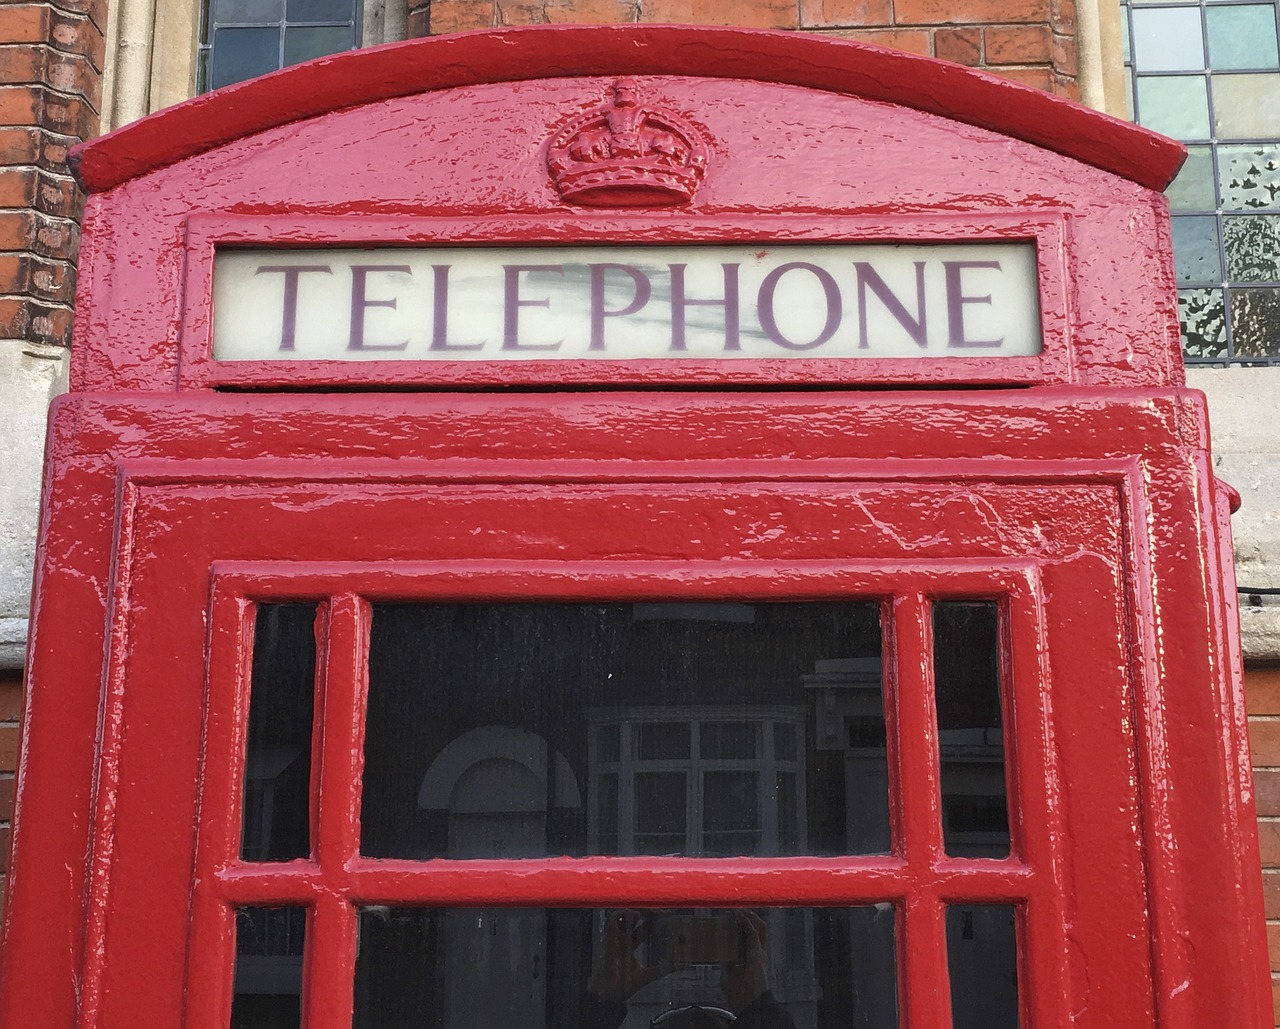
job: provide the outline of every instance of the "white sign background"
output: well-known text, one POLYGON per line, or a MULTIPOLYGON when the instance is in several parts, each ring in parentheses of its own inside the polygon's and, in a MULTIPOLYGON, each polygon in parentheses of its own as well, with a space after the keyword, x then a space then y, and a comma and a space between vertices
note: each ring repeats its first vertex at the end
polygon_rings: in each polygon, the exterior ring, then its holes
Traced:
POLYGON ((708 245, 677 247, 382 248, 372 249, 220 249, 215 256, 213 354, 221 361, 310 360, 428 360, 485 361, 578 359, 955 358, 1028 356, 1042 350, 1034 243, 961 244, 708 245), (730 312, 724 298, 736 288, 737 300, 730 312))

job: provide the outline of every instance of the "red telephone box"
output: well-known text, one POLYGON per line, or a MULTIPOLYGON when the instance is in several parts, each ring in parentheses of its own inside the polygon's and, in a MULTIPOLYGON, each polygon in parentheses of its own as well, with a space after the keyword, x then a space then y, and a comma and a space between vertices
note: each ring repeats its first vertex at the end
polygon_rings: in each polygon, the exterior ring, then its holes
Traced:
POLYGON ((1226 489, 1212 478, 1203 397, 1182 386, 1164 187, 1183 155, 1175 143, 1030 89, 925 58, 808 37, 730 30, 632 27, 524 30, 432 39, 329 58, 192 100, 81 148, 86 208, 73 388, 53 413, 0 1005, 5 1027, 578 1027, 722 1025, 880 1029, 1269 1026, 1257 847, 1235 637, 1226 489))

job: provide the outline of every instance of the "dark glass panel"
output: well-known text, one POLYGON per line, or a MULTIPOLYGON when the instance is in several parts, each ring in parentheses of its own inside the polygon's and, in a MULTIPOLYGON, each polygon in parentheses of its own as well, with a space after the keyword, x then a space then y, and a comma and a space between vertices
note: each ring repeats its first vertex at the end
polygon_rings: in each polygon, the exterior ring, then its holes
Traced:
POLYGON ((1177 279, 1179 284, 1213 284, 1222 282, 1222 271, 1219 246, 1219 230, 1217 218, 1211 215, 1198 216, 1174 216, 1171 221, 1177 279))
POLYGON ((260 604, 256 613, 246 754, 240 857, 249 861, 283 861, 309 856, 310 769, 316 661, 315 623, 317 608, 312 604, 260 604))
POLYGON ((236 952, 231 1020, 231 1029, 299 1029, 301 1022, 300 1004, 307 909, 301 907, 241 908, 236 911, 236 952))
POLYGON ((230 28, 216 27, 213 36, 211 67, 209 74, 209 88, 215 89, 277 70, 280 66, 279 29, 274 27, 264 28, 230 28))
POLYGON ((290 26, 285 29, 284 53, 283 64, 289 66, 320 57, 352 49, 355 45, 353 30, 349 26, 335 27, 298 27, 290 26))
POLYGON ((717 604, 509 604, 374 605, 362 812, 362 852, 368 856, 406 858, 481 856, 485 840, 500 841, 505 854, 583 855, 604 849, 621 854, 795 854, 885 853, 890 847, 878 603, 717 604), (742 822, 748 781, 753 822, 742 822), (616 831, 599 819, 616 809, 616 831), (742 773, 732 783, 709 773, 742 773))
POLYGON ((1002 905, 966 905, 948 907, 946 915, 948 964, 951 993, 953 1029, 1017 1029, 1019 1021, 1015 908, 1002 905))
POLYGON ((947 853, 956 856, 1007 857, 1010 846, 1000 691, 1000 656, 998 607, 994 602, 945 602, 935 603, 933 617, 935 683, 938 713, 941 766, 941 793, 944 841, 947 853))
POLYGON ((235 23, 261 25, 279 23, 283 9, 283 0, 211 0, 211 21, 221 24, 235 23))
POLYGON ((652 1024, 667 1029, 725 1026, 736 1014, 742 1024, 763 1029, 894 1029, 898 1024, 893 908, 887 904, 872 907, 811 909, 617 911, 591 910, 366 908, 360 912, 354 1029, 643 1029, 652 1024))
POLYGON ((349 22, 355 20, 358 4, 353 0, 287 0, 287 17, 290 22, 349 22))

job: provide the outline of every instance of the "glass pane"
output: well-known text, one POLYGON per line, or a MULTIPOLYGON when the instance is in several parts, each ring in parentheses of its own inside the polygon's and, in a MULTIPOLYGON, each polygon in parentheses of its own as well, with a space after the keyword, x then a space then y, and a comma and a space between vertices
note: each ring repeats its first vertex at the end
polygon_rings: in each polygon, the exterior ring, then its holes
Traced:
POLYGON ((1280 357, 1280 289, 1271 288, 1232 289, 1230 298, 1233 351, 1237 357, 1280 357))
POLYGON ((935 683, 938 712, 944 842, 947 853, 954 856, 1006 857, 1010 848, 1000 690, 999 612, 994 602, 949 602, 936 602, 933 613, 935 683))
POLYGON ((1122 60, 1125 65, 1130 65, 1132 62, 1132 52, 1129 19, 1126 12, 1122 9, 1121 19, 1122 51, 1122 60))
POLYGON ((703 722, 700 727, 700 757, 704 759, 732 759, 736 758, 753 759, 758 756, 759 723, 747 722, 703 722))
POLYGON ((637 758, 644 760, 672 760, 687 759, 690 755, 690 725, 686 723, 667 723, 659 722, 636 726, 637 758))
POLYGON ((953 1029, 1017 1029, 1019 1024, 1015 908, 1002 905, 966 905, 948 907, 946 917, 948 965, 951 990, 953 1029))
POLYGON ((302 970, 306 924, 306 909, 302 907, 241 908, 236 911, 236 952, 230 1029, 300 1029, 302 970))
POLYGON ((1250 69, 1274 69, 1278 66, 1276 11, 1274 4, 1259 5, 1211 7, 1206 10, 1210 64, 1215 70, 1250 69))
POLYGON ((1216 203, 1212 154, 1210 146, 1188 147, 1188 157, 1181 170, 1166 191, 1172 209, 1176 211, 1214 211, 1216 203))
POLYGON ((275 28, 216 28, 214 34, 209 88, 215 89, 277 70, 280 66, 279 41, 279 30, 275 28))
POLYGON ((1280 282, 1280 215, 1268 214, 1264 215, 1240 215, 1223 218, 1223 241, 1226 258, 1228 279, 1233 282, 1280 282))
POLYGON ((386 858, 478 857, 499 846, 505 856, 584 855, 600 851, 701 856, 726 853, 775 855, 887 853, 890 845, 878 603, 472 604, 373 605, 361 826, 363 854, 386 858), (615 802, 603 796, 616 788, 616 829, 591 822, 615 802), (774 788, 779 772, 792 776, 786 795, 774 788), (746 820, 742 789, 750 793, 751 820, 746 820))
POLYGON ((632 911, 529 909, 450 909, 364 908, 360 913, 354 996, 354 1029, 647 1029, 691 1029, 725 1026, 735 1018, 749 1029, 894 1029, 898 1025, 894 917, 891 904, 856 908, 632 911))
POLYGON ((217 23, 274 24, 281 20, 283 8, 283 0, 211 0, 211 20, 217 23))
POLYGON ((323 56, 350 50, 354 45, 353 29, 344 25, 343 27, 288 27, 285 31, 284 56, 284 65, 289 66, 323 56))
POLYGON ((310 855, 309 825, 311 748, 316 659, 315 605, 299 604, 282 605, 260 604, 256 612, 245 768, 240 857, 249 861, 285 861, 310 855))
POLYGON ((1280 146, 1222 146, 1218 148, 1220 190, 1223 207, 1228 210, 1239 210, 1280 207, 1280 146))
POLYGON ((1177 280, 1179 284, 1221 283, 1222 274, 1218 234, 1218 219, 1213 216, 1177 216, 1172 219, 1172 233, 1177 280))
POLYGON ((1260 74, 1216 74, 1212 76, 1216 136, 1221 139, 1267 139, 1276 136, 1276 111, 1280 109, 1280 74, 1270 73, 1260 74))
POLYGON ((618 776, 614 774, 602 774, 598 779, 596 796, 597 836, 596 850, 601 854, 615 854, 617 850, 617 842, 619 818, 618 806, 619 796, 618 776))
POLYGON ((1205 68, 1203 44, 1199 9, 1195 8, 1155 8, 1133 10, 1133 65, 1138 72, 1197 70, 1205 68))
POLYGON ((1142 125, 1178 139, 1204 139, 1209 137, 1208 99, 1205 79, 1200 76, 1142 76, 1137 81, 1137 97, 1139 117, 1142 125))
POLYGON ((1212 358, 1226 355, 1226 323, 1223 289, 1195 289, 1179 291, 1179 314, 1182 330, 1184 354, 1189 358, 1212 358))
POLYGON ((356 4, 353 0, 287 0, 287 17, 290 22, 350 22, 354 20, 356 4))

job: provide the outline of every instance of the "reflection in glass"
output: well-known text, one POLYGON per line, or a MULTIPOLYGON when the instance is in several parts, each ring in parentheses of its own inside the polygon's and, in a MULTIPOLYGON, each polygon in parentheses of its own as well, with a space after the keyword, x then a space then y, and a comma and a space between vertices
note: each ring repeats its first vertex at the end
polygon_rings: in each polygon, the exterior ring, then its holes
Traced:
POLYGON ((282 861, 309 856, 310 766, 316 659, 315 622, 317 609, 314 604, 259 604, 256 611, 246 754, 240 855, 246 861, 282 861))
POLYGON ((947 854, 970 857, 1007 857, 1010 845, 1000 690, 999 614, 995 602, 946 602, 935 603, 933 620, 935 679, 941 765, 941 793, 944 843, 947 854))
POLYGON ((1019 1024, 1015 908, 1005 905, 964 905, 948 907, 946 914, 947 952, 951 992, 953 1029, 1017 1029, 1019 1024))
POLYGON ((354 1029, 621 1029, 685 1029, 725 1025, 735 1014, 747 1029, 895 1029, 898 1023, 893 908, 887 904, 872 907, 819 909, 613 911, 607 910, 366 908, 360 911, 354 1029))
POLYGON ((1179 291, 1179 316, 1182 327, 1184 351, 1188 357, 1209 358, 1226 355, 1226 324, 1224 291, 1220 289, 1193 289, 1179 291))
POLYGON ((217 27, 213 33, 208 89, 215 89, 277 70, 279 66, 279 30, 273 26, 260 28, 232 28, 217 27))
POLYGON ((231 1020, 231 1029, 299 1029, 301 1022, 300 1004, 307 909, 301 907, 241 908, 236 911, 236 952, 231 1020))
POLYGON ((404 858, 610 854, 702 856, 880 853, 890 850, 884 710, 881 692, 879 606, 875 603, 709 604, 511 604, 374 605, 362 812, 362 854, 404 858))
POLYGON ((349 25, 337 26, 290 26, 285 29, 283 62, 284 66, 289 66, 319 57, 350 49, 355 45, 353 31, 349 25))

